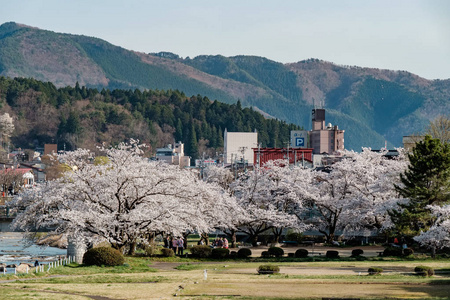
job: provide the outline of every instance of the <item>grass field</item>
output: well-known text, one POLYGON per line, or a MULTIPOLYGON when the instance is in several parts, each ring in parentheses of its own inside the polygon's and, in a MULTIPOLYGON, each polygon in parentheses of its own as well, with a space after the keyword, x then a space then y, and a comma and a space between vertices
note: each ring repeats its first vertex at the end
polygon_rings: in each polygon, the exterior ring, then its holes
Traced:
POLYGON ((99 300, 120 299, 169 299, 181 297, 187 299, 320 299, 324 297, 337 298, 388 299, 398 298, 421 299, 450 299, 450 260, 383 260, 377 259, 365 261, 316 261, 312 262, 298 261, 271 261, 280 267, 280 274, 272 275, 258 275, 256 269, 263 262, 245 261, 203 261, 175 258, 162 260, 146 258, 126 257, 126 265, 118 267, 87 267, 74 264, 53 269, 47 273, 0 277, 0 299, 95 299, 99 300), (427 265, 435 268, 437 274, 433 277, 422 277, 414 274, 414 266, 427 265), (368 267, 381 267, 384 271, 381 275, 371 276, 367 273, 368 267), (205 269, 208 276, 205 280, 205 269))

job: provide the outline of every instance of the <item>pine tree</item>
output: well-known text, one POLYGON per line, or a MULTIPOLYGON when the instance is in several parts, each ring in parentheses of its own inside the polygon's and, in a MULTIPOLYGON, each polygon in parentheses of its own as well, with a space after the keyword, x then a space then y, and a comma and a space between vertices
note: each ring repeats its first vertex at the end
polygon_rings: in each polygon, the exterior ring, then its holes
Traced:
POLYGON ((198 148, 197 137, 195 127, 193 122, 191 122, 191 127, 189 133, 188 148, 188 155, 191 156, 192 160, 194 160, 198 158, 198 148))
POLYGON ((178 118, 177 121, 176 125, 175 138, 176 141, 182 141, 183 139, 183 128, 182 124, 181 119, 178 118))
POLYGON ((391 217, 397 229, 398 233, 410 236, 418 235, 422 231, 426 230, 433 224, 434 220, 427 205, 442 205, 450 202, 450 144, 442 144, 440 140, 427 135, 423 141, 417 143, 412 153, 408 155, 410 161, 410 165, 403 175, 401 173, 401 181, 404 186, 396 186, 396 189, 402 197, 409 199, 409 203, 399 204, 401 210, 395 210, 391 212, 391 217))

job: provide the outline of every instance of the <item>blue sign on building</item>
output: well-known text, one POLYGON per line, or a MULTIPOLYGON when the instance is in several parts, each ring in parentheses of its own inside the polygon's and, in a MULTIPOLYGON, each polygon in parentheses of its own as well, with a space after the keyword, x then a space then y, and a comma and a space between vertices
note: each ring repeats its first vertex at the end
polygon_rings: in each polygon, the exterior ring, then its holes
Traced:
POLYGON ((295 141, 296 141, 295 145, 298 147, 304 147, 305 145, 305 141, 304 137, 296 137, 295 141))

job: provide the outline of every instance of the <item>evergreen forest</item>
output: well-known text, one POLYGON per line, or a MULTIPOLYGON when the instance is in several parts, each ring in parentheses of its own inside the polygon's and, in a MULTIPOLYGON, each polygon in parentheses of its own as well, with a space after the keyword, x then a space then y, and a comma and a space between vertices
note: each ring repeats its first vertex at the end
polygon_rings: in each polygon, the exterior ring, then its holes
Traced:
POLYGON ((223 151, 223 135, 225 128, 230 132, 242 131, 247 132, 257 131, 259 142, 262 147, 284 147, 288 143, 291 130, 300 130, 299 126, 264 116, 251 108, 243 108, 240 101, 232 105, 210 100, 203 95, 189 96, 177 90, 150 90, 128 89, 100 90, 79 85, 57 88, 53 83, 40 81, 33 79, 0 77, 0 111, 9 113, 14 119, 15 129, 11 137, 11 147, 20 147, 24 149, 33 149, 48 143, 58 143, 58 149, 72 150, 80 147, 92 149, 102 143, 113 145, 132 138, 151 145, 150 153, 154 153, 157 148, 180 141, 185 144, 185 153, 195 159, 203 155, 214 156, 223 151))

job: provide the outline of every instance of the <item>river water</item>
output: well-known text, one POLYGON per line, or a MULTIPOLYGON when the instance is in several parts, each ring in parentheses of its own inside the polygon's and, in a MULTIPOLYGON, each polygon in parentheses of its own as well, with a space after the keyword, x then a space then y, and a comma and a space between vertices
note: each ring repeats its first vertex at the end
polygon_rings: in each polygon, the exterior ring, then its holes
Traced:
MULTIPOLYGON (((67 254, 67 250, 53 247, 43 247, 36 245, 29 246, 22 240, 23 234, 15 232, 0 232, 0 263, 4 263, 8 265, 12 264, 29 263, 33 265, 36 260, 43 264, 56 260, 58 256, 64 256, 67 254)), ((8 273, 12 271, 8 269, 8 273)))

